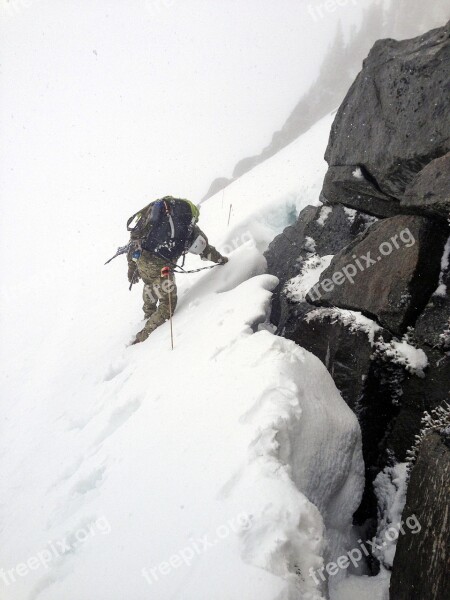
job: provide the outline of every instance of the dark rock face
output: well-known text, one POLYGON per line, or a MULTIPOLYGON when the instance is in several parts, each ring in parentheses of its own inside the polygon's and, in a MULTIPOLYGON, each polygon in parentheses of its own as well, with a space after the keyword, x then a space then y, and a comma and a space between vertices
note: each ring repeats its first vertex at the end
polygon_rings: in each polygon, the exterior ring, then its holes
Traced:
POLYGON ((447 235, 446 229, 433 221, 421 216, 400 215, 375 224, 351 243, 334 258, 329 268, 323 272, 318 285, 309 292, 306 301, 319 306, 335 306, 361 312, 373 318, 386 328, 397 334, 403 334, 407 327, 413 325, 437 286, 440 272, 440 262, 447 235))
POLYGON ((415 516, 420 526, 404 527, 405 534, 399 537, 393 568, 390 589, 390 600, 443 600, 450 597, 450 571, 449 567, 450 553, 449 523, 450 473, 450 450, 448 438, 433 432, 427 436, 422 443, 417 461, 412 473, 408 489, 406 505, 403 514, 403 520, 409 525, 407 519, 415 516))
POLYGON ((287 227, 284 231, 273 240, 265 254, 267 265, 268 273, 276 276, 279 280, 279 284, 275 289, 273 294, 271 318, 272 323, 279 325, 282 317, 281 293, 286 281, 299 272, 302 262, 309 252, 306 240, 306 229, 313 224, 320 216, 321 207, 307 206, 300 214, 296 223, 292 226, 287 227))
MULTIPOLYGON (((345 323, 326 309, 318 309, 296 322, 291 321, 286 328, 285 337, 292 340, 321 359, 332 376, 345 401, 356 413, 359 409, 359 404, 369 372, 372 360, 373 348, 368 334, 361 329, 352 329, 351 324, 345 323)), ((386 341, 391 340, 392 334, 380 328, 377 334, 383 336, 386 341)))
POLYGON ((300 214, 295 224, 284 229, 284 231, 273 240, 265 253, 265 255, 268 265, 268 272, 278 277, 281 283, 285 283, 296 269, 295 265, 301 253, 305 251, 306 228, 319 217, 321 208, 312 206, 307 206, 300 214))
POLYGON ((281 281, 274 292, 271 318, 272 322, 282 328, 289 315, 293 313, 297 315, 304 314, 305 308, 289 301, 282 293, 282 289, 287 281, 299 273, 305 260, 313 254, 320 256, 334 255, 376 220, 361 213, 338 206, 331 207, 323 206, 316 207, 308 206, 301 212, 295 225, 288 227, 278 236, 273 240, 265 254, 268 266, 268 273, 275 275, 281 281))
POLYGON ((374 354, 374 340, 389 342, 393 335, 372 322, 370 331, 358 325, 359 316, 355 314, 353 318, 350 314, 340 319, 340 312, 329 309, 317 309, 295 320, 291 318, 287 323, 284 335, 315 355, 325 364, 343 398, 357 416, 361 426, 363 448, 366 476, 366 483, 361 505, 355 516, 355 522, 361 526, 376 514, 377 502, 373 489, 373 482, 379 471, 385 464, 380 458, 380 451, 389 425, 398 414, 399 408, 392 400, 401 394, 400 382, 405 378, 404 369, 396 365, 382 365, 374 354))
POLYGON ((450 122, 448 104, 450 89, 450 45, 449 40, 450 24, 414 39, 398 42, 391 40, 383 40, 376 43, 363 65, 363 69, 350 89, 336 116, 325 157, 332 170, 327 178, 324 194, 329 201, 339 201, 362 210, 364 196, 368 199, 368 211, 382 217, 391 216, 407 187, 428 163, 448 153, 450 149, 450 122), (365 177, 358 181, 351 173, 359 166, 365 177), (389 196, 393 199, 394 208, 389 207, 389 196))
MULTIPOLYGON (((321 197, 324 207, 304 209, 296 224, 274 240, 266 255, 270 272, 281 279, 273 303, 272 319, 280 333, 321 358, 349 406, 356 412, 361 428, 366 479, 363 499, 354 519, 369 540, 376 532, 377 502, 372 484, 379 472, 394 461, 404 461, 422 426, 422 415, 450 400, 450 280, 448 235, 450 122, 448 104, 450 85, 450 24, 416 39, 399 43, 389 39, 376 44, 336 116, 326 155, 329 165, 321 197), (334 256, 329 267, 322 272, 319 282, 306 294, 305 281, 314 281, 330 254, 334 256)), ((448 512, 449 449, 437 435, 426 437, 410 483, 404 521, 415 512, 424 528, 415 538, 408 529, 400 538, 391 586, 391 600, 439 600, 450 597, 448 570, 448 512)), ((372 557, 371 568, 376 573, 376 559, 372 557)))
POLYGON ((332 204, 343 204, 349 207, 364 211, 372 215, 384 217, 394 216, 402 212, 400 205, 400 201, 383 193, 374 182, 366 178, 368 175, 361 166, 357 167, 353 166, 330 166, 325 177, 322 192, 327 201, 332 204))
POLYGON ((407 188, 401 202, 402 207, 412 208, 416 209, 445 218, 450 218, 450 152, 444 156, 434 160, 421 171, 407 188))
POLYGON ((402 462, 406 460, 408 450, 415 444, 415 437, 421 428, 421 420, 425 411, 430 412, 445 402, 450 402, 450 356, 428 348, 424 348, 429 361, 429 365, 426 371, 426 375, 423 379, 408 373, 400 384, 401 392, 399 399, 399 411, 388 428, 383 446, 398 461, 402 462))
MULTIPOLYGON (((422 343, 432 348, 436 348, 442 351, 450 351, 450 264, 447 267, 441 274, 439 287, 430 299, 424 311, 417 321, 415 329, 415 337, 422 343)), ((447 243, 446 250, 450 250, 450 238, 447 243)))

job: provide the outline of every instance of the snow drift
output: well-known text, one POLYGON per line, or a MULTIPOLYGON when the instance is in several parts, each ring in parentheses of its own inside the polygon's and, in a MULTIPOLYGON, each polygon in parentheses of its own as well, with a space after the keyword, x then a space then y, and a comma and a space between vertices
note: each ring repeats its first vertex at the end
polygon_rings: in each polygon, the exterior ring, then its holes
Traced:
MULTIPOLYGON (((274 336, 267 321, 275 278, 265 274, 264 249, 306 204, 316 204, 326 165, 321 158, 332 120, 328 116, 295 142, 202 205, 200 225, 218 248, 230 255, 230 263, 202 274, 178 277, 180 301, 174 319, 175 351, 170 350, 168 325, 161 326, 143 345, 125 347, 140 326, 138 285, 130 296, 126 289, 126 266, 118 259, 107 269, 91 260, 111 244, 111 231, 87 246, 80 245, 75 234, 66 238, 68 261, 74 244, 79 252, 71 270, 59 272, 51 286, 38 272, 31 283, 37 304, 32 318, 13 296, 4 296, 2 304, 12 319, 6 330, 16 351, 2 354, 4 411, 1 443, 4 489, 1 508, 0 597, 10 600, 103 600, 140 599, 221 600, 320 600, 327 592, 309 575, 351 548, 351 519, 364 487, 359 425, 319 359, 287 340, 274 336), (28 345, 19 347, 16 335, 26 328, 28 345)), ((123 222, 135 207, 123 206, 123 222)), ((199 266, 196 258, 190 258, 188 266, 199 266)), ((335 582, 348 575, 342 570, 335 582)))

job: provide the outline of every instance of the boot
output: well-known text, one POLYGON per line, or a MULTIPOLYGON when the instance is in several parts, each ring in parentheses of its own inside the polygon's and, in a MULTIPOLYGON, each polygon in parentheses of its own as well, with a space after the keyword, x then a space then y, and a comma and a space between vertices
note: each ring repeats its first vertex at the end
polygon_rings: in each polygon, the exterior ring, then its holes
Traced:
POLYGON ((136 335, 135 339, 129 344, 130 346, 135 345, 144 341, 148 338, 148 335, 144 328, 143 330, 142 330, 136 334, 136 335))

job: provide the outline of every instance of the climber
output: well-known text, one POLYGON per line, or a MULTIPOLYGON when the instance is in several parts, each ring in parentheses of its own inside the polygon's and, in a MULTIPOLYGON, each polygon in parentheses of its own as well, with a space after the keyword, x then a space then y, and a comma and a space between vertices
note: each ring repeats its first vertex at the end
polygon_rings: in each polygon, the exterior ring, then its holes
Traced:
POLYGON ((150 203, 127 221, 127 228, 130 233, 130 242, 127 253, 128 269, 128 279, 131 285, 142 279, 144 284, 143 293, 143 309, 146 321, 144 328, 136 336, 131 345, 143 342, 158 327, 171 317, 177 302, 177 291, 174 272, 179 258, 188 252, 199 255, 201 259, 222 265, 228 262, 228 258, 221 255, 214 247, 210 245, 206 236, 197 225, 200 210, 190 201, 167 196, 150 203))

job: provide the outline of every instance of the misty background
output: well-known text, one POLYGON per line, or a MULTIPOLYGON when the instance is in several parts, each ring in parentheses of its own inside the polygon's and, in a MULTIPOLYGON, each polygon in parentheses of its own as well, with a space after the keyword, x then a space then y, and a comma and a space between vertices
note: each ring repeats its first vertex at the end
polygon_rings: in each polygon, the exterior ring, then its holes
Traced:
MULTIPOLYGON (((151 0, 1 0, 0 5, 0 195, 2 207, 0 261, 2 273, 1 311, 3 340, 14 337, 17 321, 25 324, 31 338, 56 311, 64 311, 63 302, 52 303, 61 274, 73 276, 73 292, 83 296, 83 270, 97 268, 100 287, 104 276, 101 267, 116 246, 126 243, 125 220, 153 198, 170 193, 199 202, 216 177, 233 178, 277 151, 339 105, 373 42, 380 37, 407 38, 444 23, 449 17, 448 0, 436 0, 426 6, 421 0, 330 0, 151 0), (78 245, 91 247, 91 265, 79 264, 78 245), (110 232, 111 248, 100 247, 95 238, 99 230, 110 232)), ((220 189, 227 182, 222 178, 214 189, 220 189)), ((5 340, 1 352, 8 352, 5 340)))

